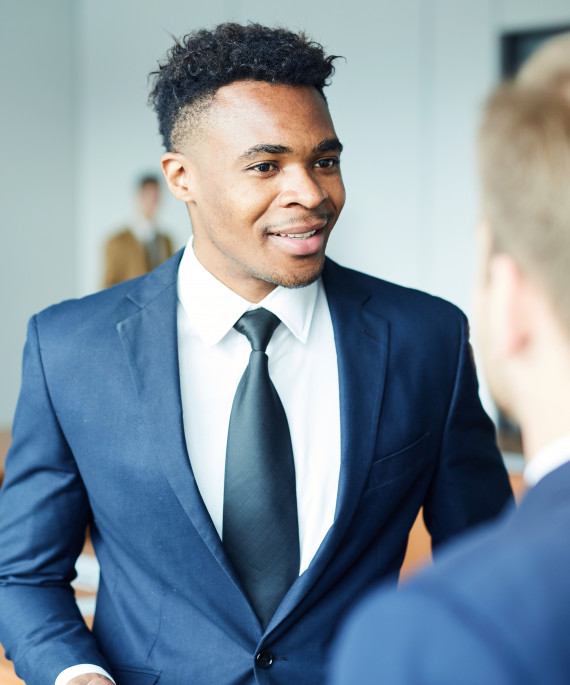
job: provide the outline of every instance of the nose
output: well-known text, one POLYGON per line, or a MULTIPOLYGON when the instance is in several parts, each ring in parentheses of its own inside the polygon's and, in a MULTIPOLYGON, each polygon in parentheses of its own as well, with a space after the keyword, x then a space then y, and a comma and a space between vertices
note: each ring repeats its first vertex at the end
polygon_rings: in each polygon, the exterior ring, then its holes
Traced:
POLYGON ((299 205, 308 209, 314 209, 320 206, 329 196, 327 191, 311 171, 304 168, 299 168, 294 170, 290 170, 284 177, 284 186, 279 197, 280 205, 284 207, 292 205, 299 205))

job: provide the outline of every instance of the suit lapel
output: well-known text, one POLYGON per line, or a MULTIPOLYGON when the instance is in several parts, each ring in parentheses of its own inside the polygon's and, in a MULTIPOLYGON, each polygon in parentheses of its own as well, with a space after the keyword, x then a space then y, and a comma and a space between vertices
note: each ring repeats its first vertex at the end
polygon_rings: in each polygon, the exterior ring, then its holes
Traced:
POLYGON ((177 333, 177 271, 180 255, 176 256, 138 282, 128 297, 139 307, 135 313, 117 324, 117 329, 125 350, 144 420, 148 430, 154 450, 160 460, 164 472, 178 500, 210 551, 235 582, 235 575, 225 555, 221 542, 201 497, 189 461, 183 427, 179 375, 177 333))
MULTIPOLYGON (((373 308, 369 293, 356 284, 351 283, 350 272, 327 260, 323 277, 332 320, 338 361, 341 434, 341 465, 335 519, 309 568, 294 584, 277 611, 266 631, 272 631, 293 611, 313 586, 336 552, 357 507, 372 460, 383 393, 388 349, 388 322, 373 308)), ((144 419, 154 448, 167 478, 178 500, 210 551, 239 589, 239 584, 196 485, 187 452, 183 426, 178 363, 177 326, 177 273, 180 252, 146 277, 138 281, 128 298, 137 306, 136 312, 118 323, 117 329, 124 347, 144 419)))
POLYGON ((389 335, 388 322, 375 309, 376 303, 371 298, 370 293, 352 281, 351 273, 327 259, 323 278, 333 325, 338 364, 341 432, 341 463, 335 520, 307 571, 295 582, 267 629, 272 630, 296 607, 331 561, 351 521, 361 496, 373 457, 386 374, 389 335))
POLYGON ((349 293, 338 289, 338 281, 331 282, 329 305, 332 319, 338 358, 341 429, 341 468, 335 518, 335 525, 343 523, 346 528, 359 501, 371 464, 377 437, 379 418, 384 389, 388 354, 389 333, 387 320, 374 311, 368 294, 361 293, 354 300, 349 293))

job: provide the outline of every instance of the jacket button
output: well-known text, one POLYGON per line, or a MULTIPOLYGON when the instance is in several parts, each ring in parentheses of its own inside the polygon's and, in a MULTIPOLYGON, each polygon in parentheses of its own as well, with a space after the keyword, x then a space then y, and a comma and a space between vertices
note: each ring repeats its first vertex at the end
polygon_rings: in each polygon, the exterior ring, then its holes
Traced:
POLYGON ((261 651, 256 655, 255 660, 257 666, 262 669, 266 670, 271 668, 274 659, 272 653, 268 651, 261 651))

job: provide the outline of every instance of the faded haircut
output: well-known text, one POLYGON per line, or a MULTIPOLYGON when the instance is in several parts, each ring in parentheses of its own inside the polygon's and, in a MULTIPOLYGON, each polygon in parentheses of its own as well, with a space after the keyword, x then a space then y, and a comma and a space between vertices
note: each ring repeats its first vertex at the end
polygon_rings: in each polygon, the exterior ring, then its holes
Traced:
POLYGON ((152 87, 149 99, 158 116, 159 128, 166 150, 178 151, 184 140, 200 120, 201 116, 207 111, 218 89, 237 81, 252 80, 282 85, 314 87, 325 100, 323 91, 334 71, 333 62, 337 56, 326 56, 322 45, 308 39, 304 33, 296 33, 280 28, 272 28, 253 23, 246 25, 223 23, 211 30, 202 29, 188 34, 174 43, 163 63, 159 63, 157 70, 151 73, 152 87))

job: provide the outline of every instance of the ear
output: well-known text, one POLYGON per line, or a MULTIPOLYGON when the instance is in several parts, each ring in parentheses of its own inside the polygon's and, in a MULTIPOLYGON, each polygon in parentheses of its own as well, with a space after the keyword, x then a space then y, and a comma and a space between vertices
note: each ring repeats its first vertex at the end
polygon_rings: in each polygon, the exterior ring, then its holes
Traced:
POLYGON ((525 350, 529 343, 534 302, 532 285, 517 263, 510 255, 503 253, 498 253, 491 256, 489 260, 489 297, 487 301, 491 311, 489 312, 495 348, 499 356, 504 359, 512 358, 525 350))
POLYGON ((178 199, 186 203, 190 202, 193 198, 192 187, 192 180, 193 176, 190 170, 190 163, 187 157, 180 153, 174 152, 168 152, 163 155, 161 162, 162 169, 170 192, 178 199))

